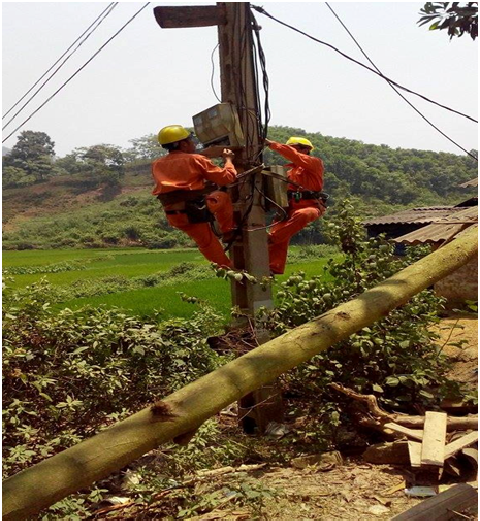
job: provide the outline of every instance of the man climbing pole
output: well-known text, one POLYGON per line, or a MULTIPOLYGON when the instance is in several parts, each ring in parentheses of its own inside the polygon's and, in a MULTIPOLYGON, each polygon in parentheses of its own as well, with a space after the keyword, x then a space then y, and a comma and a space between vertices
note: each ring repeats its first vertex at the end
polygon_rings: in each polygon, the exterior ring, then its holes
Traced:
POLYGON ((286 166, 292 167, 287 171, 287 178, 290 183, 288 187, 288 196, 289 206, 286 220, 276 222, 270 230, 268 239, 269 247, 269 266, 272 274, 280 274, 284 273, 289 243, 292 236, 320 217, 326 210, 326 196, 321 192, 323 188, 323 177, 324 167, 321 159, 311 156, 310 153, 314 148, 310 140, 300 137, 290 137, 285 145, 266 139, 265 144, 271 149, 275 151, 291 162, 286 166))
POLYGON ((170 225, 183 231, 193 239, 206 259, 223 267, 232 267, 231 261, 225 254, 222 245, 213 232, 210 223, 216 220, 222 234, 222 240, 228 242, 234 233, 233 208, 229 195, 225 192, 216 189, 215 185, 224 186, 235 181, 237 172, 232 162, 234 154, 230 149, 224 149, 222 154, 225 164, 223 168, 214 165, 209 159, 195 153, 196 149, 193 134, 180 125, 173 125, 162 128, 158 135, 159 143, 170 153, 152 163, 152 173, 155 183, 153 194, 159 199, 163 206, 170 225))

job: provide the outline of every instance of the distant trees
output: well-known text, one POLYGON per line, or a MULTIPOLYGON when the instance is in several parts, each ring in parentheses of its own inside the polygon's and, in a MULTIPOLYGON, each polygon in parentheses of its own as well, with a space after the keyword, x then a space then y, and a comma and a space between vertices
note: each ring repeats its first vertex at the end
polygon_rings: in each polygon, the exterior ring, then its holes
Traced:
POLYGON ((69 154, 57 161, 57 165, 70 174, 84 174, 93 186, 104 184, 111 187, 118 186, 122 177, 125 172, 125 156, 119 147, 109 144, 98 144, 88 147, 80 147, 76 148, 69 154))
POLYGON ((105 183, 109 186, 115 186, 119 184, 120 179, 124 174, 125 158, 119 147, 107 144, 99 144, 87 148, 83 147, 76 150, 83 165, 84 170, 88 172, 90 177, 95 179, 100 183, 105 183))
POLYGON ((45 132, 27 131, 23 131, 20 135, 17 142, 12 148, 10 153, 2 158, 2 179, 5 188, 12 187, 24 187, 39 182, 43 181, 52 176, 57 175, 61 172, 54 162, 55 153, 54 148, 55 144, 50 137, 45 132))
POLYGON ((156 134, 149 134, 129 141, 133 146, 125 151, 129 159, 134 160, 153 160, 165 155, 167 151, 159 143, 156 134))
MULTIPOLYGON (((269 138, 284 143, 291 135, 304 135, 310 139, 315 147, 312 154, 323 159, 325 166, 325 191, 331 195, 331 202, 353 196, 361 198, 366 204, 370 203, 374 214, 376 205, 386 203, 392 205, 413 205, 448 204, 465 196, 458 188, 458 184, 474 178, 477 174, 477 164, 471 157, 416 149, 392 148, 386 145, 377 145, 365 144, 360 141, 324 136, 319 133, 307 134, 301 129, 285 127, 269 127, 269 138)), ((287 162, 267 149, 263 157, 267 164, 283 164, 287 162)), ((472 154, 476 155, 477 151, 473 149, 472 154)))
POLYGON ((427 2, 419 13, 423 15, 417 23, 421 26, 430 23, 429 30, 447 30, 451 40, 454 36, 461 37, 464 33, 469 34, 474 41, 478 35, 478 2, 470 2, 462 6, 457 2, 450 3, 438 2, 431 3, 427 2))

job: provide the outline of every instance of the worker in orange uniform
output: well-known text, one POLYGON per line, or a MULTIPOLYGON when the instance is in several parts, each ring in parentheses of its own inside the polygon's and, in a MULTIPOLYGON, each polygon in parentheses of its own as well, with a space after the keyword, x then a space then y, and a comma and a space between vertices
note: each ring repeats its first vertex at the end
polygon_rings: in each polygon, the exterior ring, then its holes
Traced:
POLYGON ((200 251, 207 260, 223 267, 232 267, 232 263, 225 253, 221 243, 213 232, 210 224, 215 218, 225 241, 234 233, 233 208, 230 197, 226 192, 215 190, 214 185, 224 186, 236 180, 236 171, 232 161, 234 154, 230 149, 224 149, 222 156, 226 164, 222 169, 203 156, 195 153, 196 147, 193 134, 180 125, 163 127, 158 134, 158 140, 162 147, 168 150, 168 154, 152 163, 152 173, 155 183, 153 193, 163 205, 167 219, 170 225, 183 231, 195 241, 200 251))
POLYGON ((287 219, 276 223, 270 228, 268 241, 269 245, 269 256, 270 270, 272 274, 280 274, 284 273, 290 239, 295 234, 320 217, 325 211, 325 194, 322 195, 324 166, 321 159, 311 156, 310 153, 314 148, 310 140, 300 137, 290 137, 285 145, 266 139, 265 143, 270 149, 274 150, 289 161, 288 167, 287 178, 291 183, 288 187, 288 199, 289 203, 287 219))

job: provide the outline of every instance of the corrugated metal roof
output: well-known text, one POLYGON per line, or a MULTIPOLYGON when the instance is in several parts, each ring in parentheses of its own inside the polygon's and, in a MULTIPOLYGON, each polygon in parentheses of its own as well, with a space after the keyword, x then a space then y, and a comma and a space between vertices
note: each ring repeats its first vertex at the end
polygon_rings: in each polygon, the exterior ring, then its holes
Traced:
POLYGON ((478 206, 472 206, 464 208, 459 207, 460 211, 445 217, 439 219, 434 222, 438 223, 461 223, 470 224, 478 222, 478 206))
POLYGON ((458 186, 462 188, 465 188, 478 186, 478 177, 469 181, 459 184, 458 186))
POLYGON ((397 238, 392 239, 394 242, 412 245, 426 243, 430 243, 443 242, 451 238, 461 231, 462 231, 465 225, 457 224, 458 225, 453 224, 449 225, 445 224, 431 224, 415 231, 397 238))
POLYGON ((393 224, 411 224, 415 223, 422 224, 429 224, 436 221, 440 218, 442 218, 457 212, 462 211, 463 208, 457 208, 450 206, 441 206, 437 207, 422 207, 406 210, 383 216, 377 217, 363 222, 365 226, 393 224))
POLYGON ((478 207, 469 207, 453 214, 442 218, 438 220, 434 223, 392 240, 395 242, 414 245, 415 244, 444 242, 449 240, 473 225, 478 226, 478 207))

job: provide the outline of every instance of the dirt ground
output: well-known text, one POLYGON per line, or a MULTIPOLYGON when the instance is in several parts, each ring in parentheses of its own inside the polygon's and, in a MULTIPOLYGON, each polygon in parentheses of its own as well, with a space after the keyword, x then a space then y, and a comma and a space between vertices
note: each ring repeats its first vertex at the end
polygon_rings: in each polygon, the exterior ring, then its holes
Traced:
POLYGON ((314 467, 300 470, 291 468, 272 469, 257 478, 269 488, 278 489, 278 496, 274 499, 266 502, 264 511, 265 519, 275 519, 281 521, 304 520, 310 519, 329 520, 382 519, 386 520, 418 503, 421 500, 408 497, 404 492, 404 480, 408 477, 402 469, 383 465, 377 466, 348 462, 343 466, 326 471, 319 471, 314 467), (393 491, 397 487, 401 485, 401 490, 393 491))
MULTIPOLYGON (((414 482, 415 476, 408 466, 377 465, 367 464, 358 457, 354 459, 346 459, 340 464, 309 466, 301 469, 290 466, 267 466, 257 469, 242 468, 220 475, 208 474, 208 479, 200 474, 193 477, 196 497, 204 497, 217 493, 215 506, 207 513, 183 518, 198 521, 220 519, 225 521, 259 519, 284 521, 319 520, 325 521, 338 520, 387 520, 419 503, 423 499, 407 496, 404 488, 414 482), (239 506, 231 501, 231 490, 237 490, 246 482, 274 492, 274 498, 261 495, 258 500, 239 506)), ((476 318, 461 315, 444 318, 438 328, 441 338, 438 346, 451 358, 452 364, 450 376, 456 380, 477 388, 478 344, 478 322, 476 318)), ((106 516, 98 515, 94 519, 176 519, 178 490, 160 492, 161 498, 146 508, 127 508, 109 512, 106 516)), ((478 519, 477 515, 465 514, 455 519, 478 519)))
POLYGON ((478 321, 477 317, 473 317, 458 315, 454 315, 442 320, 438 330, 441 337, 439 344, 442 349, 443 346, 443 353, 449 357, 452 363, 452 367, 449 373, 449 377, 453 380, 467 384, 472 388, 478 388, 478 321))

